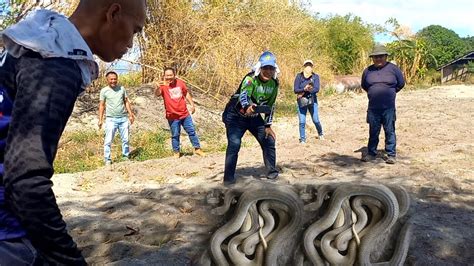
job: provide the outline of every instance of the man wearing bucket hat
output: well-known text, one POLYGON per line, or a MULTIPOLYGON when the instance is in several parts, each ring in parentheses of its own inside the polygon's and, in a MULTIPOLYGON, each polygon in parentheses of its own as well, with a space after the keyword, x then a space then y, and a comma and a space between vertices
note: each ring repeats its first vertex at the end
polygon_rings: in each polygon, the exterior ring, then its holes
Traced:
POLYGON ((263 153, 264 163, 267 169, 267 179, 275 179, 278 175, 278 171, 276 168, 276 155, 275 142, 276 136, 271 127, 273 118, 275 103, 278 92, 279 84, 276 75, 277 71, 276 58, 273 53, 266 51, 260 57, 258 63, 254 66, 253 71, 247 74, 240 84, 236 92, 231 98, 226 107, 222 117, 226 127, 226 133, 228 141, 225 163, 224 180, 224 185, 230 185, 236 183, 235 172, 241 143, 241 139, 247 130, 254 136, 261 146, 263 153))
POLYGON ((314 124, 318 132, 318 138, 323 140, 323 130, 319 118, 318 111, 318 107, 317 94, 320 89, 320 80, 319 75, 313 72, 313 65, 314 65, 312 60, 305 60, 303 64, 304 68, 302 72, 298 73, 295 79, 294 84, 294 91, 297 96, 298 113, 299 123, 300 143, 305 143, 306 141, 305 129, 306 119, 306 115, 309 110, 314 124))
POLYGON ((380 132, 383 125, 385 135, 385 149, 386 155, 384 159, 387 164, 394 164, 396 161, 396 137, 395 132, 396 110, 395 102, 396 94, 405 86, 405 81, 401 70, 395 65, 386 61, 389 54, 385 46, 379 44, 375 46, 370 56, 373 61, 372 65, 365 69, 362 75, 361 86, 367 93, 369 100, 367 114, 367 122, 369 125, 369 131, 368 152, 362 156, 362 161, 367 162, 376 158, 380 132))

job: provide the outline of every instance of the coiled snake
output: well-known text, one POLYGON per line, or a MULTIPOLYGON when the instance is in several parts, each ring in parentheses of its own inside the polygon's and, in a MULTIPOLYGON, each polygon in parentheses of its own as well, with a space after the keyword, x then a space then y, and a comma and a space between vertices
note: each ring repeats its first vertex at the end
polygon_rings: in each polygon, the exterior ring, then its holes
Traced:
MULTIPOLYGON (((299 192, 301 199, 292 187, 268 183, 238 189, 228 190, 224 193, 223 205, 213 209, 212 213, 216 215, 228 214, 231 219, 215 231, 210 240, 210 247, 201 257, 199 264, 204 265, 302 265, 306 262, 316 265, 354 265, 372 265, 370 255, 376 248, 377 240, 391 229, 400 217, 407 214, 410 203, 409 195, 403 187, 395 185, 390 186, 361 184, 333 184, 316 187, 308 186, 299 192)), ((407 222, 402 228, 391 259, 386 262, 374 263, 378 265, 402 265, 406 257, 410 240, 411 223, 407 222)))

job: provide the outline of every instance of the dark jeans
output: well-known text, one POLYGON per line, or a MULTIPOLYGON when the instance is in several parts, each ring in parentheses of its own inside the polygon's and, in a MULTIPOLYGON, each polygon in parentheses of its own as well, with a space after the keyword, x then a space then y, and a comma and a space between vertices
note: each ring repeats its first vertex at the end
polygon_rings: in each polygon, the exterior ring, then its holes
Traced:
POLYGON ((228 143, 226 151, 224 181, 229 182, 235 182, 235 172, 238 158, 238 154, 241 146, 241 140, 247 129, 254 136, 259 143, 262 149, 265 167, 267 168, 269 174, 278 173, 276 166, 276 155, 275 140, 270 136, 265 138, 265 128, 263 119, 259 116, 255 117, 244 117, 238 114, 232 106, 223 113, 223 120, 226 126, 226 132, 228 143))
POLYGON ((42 265, 41 260, 36 250, 32 245, 28 239, 24 238, 19 238, 15 239, 5 240, 0 241, 0 265, 42 265))
POLYGON ((367 114, 367 122, 369 125, 369 135, 368 150, 368 154, 375 156, 377 153, 377 148, 379 140, 379 136, 382 125, 385 133, 385 150, 388 156, 396 156, 396 136, 395 131, 396 111, 394 107, 389 109, 368 109, 367 114))
POLYGON ((170 126, 172 137, 172 147, 174 152, 179 152, 180 150, 180 138, 181 126, 185 129, 194 148, 198 149, 199 147, 200 149, 200 144, 199 139, 196 133, 195 129, 191 115, 188 115, 185 119, 168 120, 168 122, 170 126))

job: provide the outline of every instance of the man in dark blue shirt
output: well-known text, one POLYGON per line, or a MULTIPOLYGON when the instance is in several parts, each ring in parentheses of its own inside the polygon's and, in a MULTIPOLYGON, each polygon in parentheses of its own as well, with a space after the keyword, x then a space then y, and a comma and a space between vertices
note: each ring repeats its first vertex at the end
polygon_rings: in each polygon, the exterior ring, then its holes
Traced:
POLYGON ((367 113, 367 122, 369 125, 369 131, 368 152, 362 156, 362 161, 367 162, 374 159, 377 154, 377 147, 379 140, 379 136, 382 125, 385 133, 385 149, 387 156, 383 156, 387 164, 394 164, 396 161, 396 137, 395 132, 396 110, 395 103, 396 95, 405 85, 405 81, 401 70, 395 65, 387 61, 388 53, 386 47, 382 45, 376 45, 370 56, 373 60, 373 64, 364 70, 361 82, 362 87, 367 93, 369 101, 367 113))

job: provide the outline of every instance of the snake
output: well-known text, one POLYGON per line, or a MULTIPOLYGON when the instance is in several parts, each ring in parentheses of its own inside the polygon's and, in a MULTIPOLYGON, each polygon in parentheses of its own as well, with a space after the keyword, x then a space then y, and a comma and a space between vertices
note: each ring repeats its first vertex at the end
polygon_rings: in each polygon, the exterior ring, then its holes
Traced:
POLYGON ((377 225, 374 226, 374 231, 368 233, 362 241, 360 246, 358 260, 361 265, 366 265, 370 264, 370 259, 368 255, 372 248, 371 242, 382 230, 384 231, 390 228, 395 222, 398 217, 398 205, 396 197, 387 187, 380 185, 369 186, 369 185, 342 184, 335 190, 329 204, 328 210, 323 217, 308 227, 304 234, 303 242, 305 252, 309 259, 313 264, 320 265, 324 264, 323 257, 322 259, 314 245, 314 241, 318 235, 329 228, 334 222, 341 206, 346 198, 359 195, 369 195, 378 199, 384 204, 386 213, 377 225))
POLYGON ((232 204, 235 203, 236 198, 240 196, 243 192, 241 190, 233 189, 229 189, 231 190, 227 190, 224 194, 224 202, 222 206, 218 207, 215 208, 211 210, 211 213, 215 215, 223 215, 228 212, 232 204))
POLYGON ((334 184, 327 184, 317 187, 308 184, 298 195, 290 187, 266 183, 266 185, 253 188, 227 190, 223 196, 223 205, 212 210, 213 214, 221 215, 228 214, 232 206, 236 203, 231 219, 212 235, 210 248, 200 258, 199 265, 290 265, 305 265, 310 262, 315 265, 352 265, 357 261, 357 265, 375 265, 379 266, 402 265, 407 256, 413 224, 409 221, 405 222, 401 230, 392 256, 389 261, 371 263, 370 258, 377 239, 391 229, 397 220, 407 214, 410 206, 410 196, 404 188, 398 185, 334 184), (303 227, 303 208, 315 221, 303 232, 301 249, 296 241, 303 227), (360 238, 360 246, 355 239, 356 235, 360 238), (268 249, 264 248, 263 242, 268 242, 268 249))
POLYGON ((263 258, 263 250, 258 250, 261 252, 257 252, 254 260, 251 260, 246 257, 244 252, 240 251, 239 247, 244 239, 245 239, 256 232, 258 232, 260 226, 258 222, 259 216, 255 202, 249 209, 247 217, 250 217, 251 225, 248 231, 242 232, 238 235, 233 237, 229 242, 228 247, 228 254, 230 259, 233 264, 238 265, 261 265, 263 258))
POLYGON ((286 264, 290 259, 286 254, 286 248, 294 246, 302 226, 302 222, 303 204, 294 191, 286 187, 274 185, 269 185, 268 182, 265 186, 255 189, 247 189, 240 197, 234 214, 230 221, 225 224, 217 230, 211 237, 211 241, 210 253, 213 261, 219 265, 230 265, 221 248, 221 246, 225 239, 232 235, 240 229, 251 206, 255 203, 262 200, 272 200, 280 202, 288 206, 290 213, 290 221, 268 244, 268 249, 266 252, 264 261, 265 265, 277 265, 286 264))
POLYGON ((388 189, 389 187, 396 197, 399 204, 399 218, 404 217, 407 213, 409 209, 411 202, 410 196, 409 195, 407 191, 403 186, 396 184, 387 185, 388 189))
MULTIPOLYGON (((382 217, 382 209, 383 205, 380 201, 372 197, 368 196, 357 196, 352 200, 351 204, 353 209, 357 216, 357 221, 354 226, 354 229, 357 233, 359 237, 363 237, 382 217), (367 214, 365 210, 362 206, 363 205, 367 206, 370 211, 372 217, 370 222, 367 214)), ((335 242, 336 247, 340 250, 346 250, 349 242, 354 236, 351 227, 337 236, 335 242)))
MULTIPOLYGON (((279 203, 281 202, 275 201, 265 200, 260 204, 259 209, 260 214, 264 220, 264 225, 262 229, 262 235, 269 241, 276 234, 286 225, 285 220, 288 221, 287 216, 284 212, 288 213, 289 211, 286 205, 279 203), (275 210, 283 220, 279 219, 279 223, 277 228, 273 231, 275 224, 275 220, 271 212, 269 210, 271 209, 275 210), (269 234, 272 233, 272 235, 269 234)), ((242 245, 243 251, 248 255, 253 254, 256 246, 260 240, 258 233, 254 233, 246 239, 244 241, 242 245)))
POLYGON ((338 249, 333 247, 331 244, 338 234, 350 228, 352 224, 352 210, 350 206, 349 199, 346 198, 342 204, 340 211, 343 213, 343 222, 342 226, 340 226, 330 231, 323 236, 321 240, 321 252, 327 260, 330 263, 334 265, 351 265, 355 263, 357 253, 355 241, 351 241, 347 255, 341 255, 338 249))

